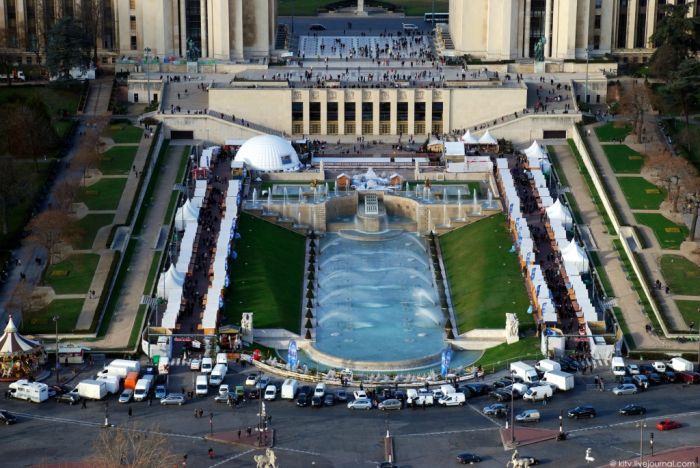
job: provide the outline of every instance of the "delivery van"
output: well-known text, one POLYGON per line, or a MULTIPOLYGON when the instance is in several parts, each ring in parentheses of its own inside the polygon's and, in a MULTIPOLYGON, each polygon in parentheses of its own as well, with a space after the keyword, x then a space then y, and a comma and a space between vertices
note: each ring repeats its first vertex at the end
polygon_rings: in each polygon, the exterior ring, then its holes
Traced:
POLYGON ((626 371, 624 359, 621 357, 612 357, 611 368, 613 375, 622 377, 626 375, 626 371))
POLYGON ((136 386, 136 384, 139 378, 139 372, 135 371, 130 371, 127 375, 124 382, 124 389, 129 389, 134 390, 136 386))
POLYGON ((196 395, 200 395, 205 396, 208 394, 208 380, 207 375, 201 374, 196 377, 195 391, 196 395))
POLYGON ((207 374, 212 372, 213 368, 213 362, 212 358, 208 357, 206 357, 202 359, 201 364, 201 372, 202 372, 207 374))
POLYGON ((223 364, 217 364, 212 371, 209 378, 209 386, 217 386, 223 383, 225 377, 227 372, 227 365, 223 364))
POLYGON ((286 399, 293 400, 298 390, 298 381, 294 379, 287 379, 282 383, 281 394, 281 398, 286 399))
POLYGON ((516 421, 521 422, 539 422, 541 416, 539 410, 532 409, 526 410, 515 416, 516 421))

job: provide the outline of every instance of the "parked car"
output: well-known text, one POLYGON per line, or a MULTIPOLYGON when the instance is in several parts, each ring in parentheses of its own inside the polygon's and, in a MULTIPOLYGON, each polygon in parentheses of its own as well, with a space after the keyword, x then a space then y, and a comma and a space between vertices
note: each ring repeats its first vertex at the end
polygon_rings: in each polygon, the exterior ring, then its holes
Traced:
POLYGON ((336 397, 333 393, 326 393, 323 398, 323 402, 324 406, 333 406, 335 405, 336 397))
POLYGON ((520 456, 515 460, 521 464, 518 466, 528 466, 539 465, 540 461, 537 458, 529 456, 520 456))
POLYGON ((632 376, 624 376, 623 378, 622 376, 621 384, 630 384, 635 385, 635 382, 632 376))
POLYGON ((656 369, 650 364, 640 364, 639 367, 640 374, 647 375, 653 373, 651 372, 656 372, 656 369))
POLYGON ((471 383, 465 385, 473 394, 479 396, 483 395, 487 395, 492 389, 491 385, 486 384, 476 383, 471 383))
POLYGON ((257 384, 260 377, 260 374, 249 374, 246 379, 245 381, 245 385, 248 386, 254 386, 257 384))
POLYGON ((267 385, 265 389, 264 395, 264 399, 268 401, 272 401, 276 399, 277 395, 277 387, 274 385, 267 385))
POLYGON ((219 392, 214 398, 215 402, 220 403, 236 402, 238 401, 238 396, 235 392, 231 391, 227 391, 223 393, 219 392))
POLYGON ((501 390, 495 390, 491 392, 490 391, 489 396, 492 398, 497 400, 498 401, 510 401, 512 396, 510 392, 508 392, 501 390))
POLYGON ((360 399, 352 401, 347 404, 348 409, 363 409, 368 410, 372 409, 372 403, 370 399, 364 398, 365 399, 360 399))
POLYGON ((343 389, 339 389, 336 393, 336 399, 340 402, 347 402, 348 400, 348 393, 347 391, 343 389))
POLYGON ((196 359, 192 359, 190 363, 190 370, 193 371, 199 371, 201 367, 201 361, 202 360, 194 358, 196 359))
POLYGON ((154 394, 156 399, 161 399, 165 397, 167 393, 167 389, 166 389, 165 385, 157 385, 155 389, 154 394))
POLYGON ((81 397, 76 393, 69 392, 61 395, 58 395, 55 400, 58 402, 66 403, 70 405, 72 405, 80 401, 81 397))
POLYGON ((638 366, 635 364, 629 364, 626 366, 626 370, 629 375, 636 375, 640 374, 640 370, 638 366))
POLYGON ((183 394, 179 393, 171 393, 164 398, 160 400, 160 405, 183 405, 185 402, 185 398, 183 394))
POLYGON ((592 406, 588 405, 583 405, 575 407, 567 412, 567 417, 577 419, 584 418, 594 418, 596 415, 596 410, 592 406))
POLYGON ((656 424, 656 429, 660 431, 672 430, 674 429, 681 428, 682 424, 679 422, 674 420, 666 419, 667 420, 663 420, 656 424))
POLYGON ((353 392, 353 396, 355 400, 362 399, 366 399, 368 398, 366 392, 363 390, 357 390, 353 392))
POLYGON ((674 371, 670 370, 665 370, 661 375, 662 380, 663 380, 668 383, 675 383, 677 380, 677 375, 674 371))
POLYGON ((402 403, 400 400, 396 399, 387 399, 379 403, 378 408, 379 409, 384 411, 387 410, 400 410, 402 407, 402 403))
POLYGON ((260 377, 255 385, 256 389, 261 390, 261 391, 266 389, 270 383, 270 377, 264 375, 260 377))
POLYGON ((503 379, 501 379, 494 382, 493 383, 493 387, 497 389, 501 389, 508 386, 512 384, 512 381, 503 379))
POLYGON ((483 408, 483 414, 490 416, 503 416, 507 415, 508 411, 507 406, 501 403, 496 403, 490 405, 483 408))
POLYGON ((682 372, 676 372, 677 379, 683 383, 689 384, 700 383, 700 373, 695 372, 691 371, 684 371, 682 372))
POLYGON ((541 415, 539 410, 533 409, 528 409, 515 416, 516 421, 521 422, 539 422, 541 415))
POLYGON ((0 410, 0 423, 7 425, 13 424, 17 422, 17 418, 7 410, 0 410))
POLYGON ((129 403, 133 398, 133 389, 127 389, 123 390, 119 397, 118 402, 121 403, 129 403))
POLYGON ((646 412, 646 408, 640 405, 636 404, 628 404, 619 410, 619 414, 624 416, 633 415, 644 415, 646 412))
POLYGON ((309 25, 309 30, 312 31, 325 31, 327 28, 321 24, 316 23, 309 25))
POLYGON ((648 373, 647 377, 650 383, 653 384, 661 384, 663 381, 660 375, 656 372, 653 372, 649 374, 648 373))
POLYGON ((482 460, 478 455, 470 453, 462 453, 457 455, 457 461, 462 464, 472 464, 481 462, 482 460))
POLYGON ((311 406, 314 407, 319 408, 323 406, 323 397, 315 395, 311 398, 311 406))
POLYGON ((632 384, 621 384, 614 388, 613 387, 612 393, 616 395, 624 395, 635 394, 639 391, 638 390, 636 386, 632 384))
POLYGON ((640 374, 633 376, 634 383, 639 388, 637 389, 645 390, 647 389, 649 385, 649 381, 646 375, 640 374))
POLYGON ((300 407, 305 407, 311 404, 312 395, 310 387, 306 386, 301 389, 298 394, 296 405, 300 407))

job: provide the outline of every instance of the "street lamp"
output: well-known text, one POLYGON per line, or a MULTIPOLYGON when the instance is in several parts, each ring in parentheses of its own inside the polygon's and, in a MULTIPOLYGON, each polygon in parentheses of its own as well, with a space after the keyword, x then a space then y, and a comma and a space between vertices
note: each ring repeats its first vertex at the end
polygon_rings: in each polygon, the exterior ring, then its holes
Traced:
POLYGON ((151 52, 151 48, 147 47, 144 50, 145 57, 144 58, 144 63, 146 70, 147 88, 148 104, 150 107, 151 101, 150 77, 150 76, 148 64, 148 59, 151 52))
POLYGON ((640 466, 643 466, 643 429, 647 427, 645 420, 643 420, 638 423, 637 424, 636 426, 640 428, 640 466))
MULTIPOLYGON (((510 420, 511 428, 511 445, 513 445, 514 447, 515 441, 515 436, 514 417, 515 419, 514 412, 514 388, 512 384, 511 385, 511 416, 510 420)), ((515 373, 513 370, 510 375, 514 377, 515 373)), ((515 379, 513 379, 513 384, 515 381, 515 379)))
POLYGON ((592 49, 589 45, 586 49, 586 69, 585 78, 584 103, 588 104, 588 97, 589 93, 588 89, 589 71, 589 61, 590 53, 592 49))
POLYGON ((60 385, 59 374, 59 369, 60 365, 59 358, 59 349, 58 326, 58 321, 61 317, 55 314, 52 318, 55 324, 55 341, 56 349, 55 353, 56 365, 55 364, 56 370, 56 381, 57 385, 60 385))

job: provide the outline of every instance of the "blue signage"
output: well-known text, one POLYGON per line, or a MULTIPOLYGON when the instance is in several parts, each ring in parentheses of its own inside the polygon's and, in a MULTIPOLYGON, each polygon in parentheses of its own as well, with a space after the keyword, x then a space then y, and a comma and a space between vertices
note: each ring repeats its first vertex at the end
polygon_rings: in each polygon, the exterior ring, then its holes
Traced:
POLYGON ((298 362, 297 351, 297 345, 295 340, 289 340, 287 362, 290 368, 295 368, 298 362))
POLYGON ((445 377, 447 375, 452 356, 452 351, 449 347, 444 350, 443 349, 441 360, 441 376, 445 377))

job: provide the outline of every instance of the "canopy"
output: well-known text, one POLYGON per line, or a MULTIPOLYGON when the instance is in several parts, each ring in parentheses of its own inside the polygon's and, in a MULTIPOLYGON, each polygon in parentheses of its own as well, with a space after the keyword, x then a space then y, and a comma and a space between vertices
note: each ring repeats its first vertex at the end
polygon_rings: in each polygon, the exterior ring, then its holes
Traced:
POLYGON ((454 156, 465 157, 465 148, 463 142, 445 142, 445 156, 454 156))
POLYGON ((184 283, 185 275, 175 269, 175 264, 171 264, 169 269, 164 273, 159 276, 157 286, 157 296, 163 298, 167 298, 170 292, 174 290, 181 289, 184 283))
POLYGON ((196 223, 198 219, 199 212, 199 208, 195 207, 189 199, 177 210, 175 220, 175 225, 176 229, 180 231, 184 230, 187 223, 196 223))
POLYGON ((545 152, 536 140, 527 148, 523 151, 528 158, 536 158, 540 159, 548 157, 545 152))
POLYGON ((557 220, 561 222, 565 229, 571 229, 573 220, 571 215, 567 207, 562 204, 558 198, 555 203, 546 209, 547 214, 550 220, 557 220))
POLYGON ((19 334, 11 315, 10 314, 8 322, 3 335, 0 338, 0 356, 27 353, 32 351, 41 346, 38 342, 29 339, 19 334))
POLYGON ((478 144, 479 142, 474 136, 473 137, 468 129, 465 134, 461 137, 462 142, 466 144, 473 145, 478 144))
POLYGON ((486 132, 479 138, 478 143, 482 145, 494 145, 498 144, 496 139, 492 136, 488 130, 486 130, 486 132))
POLYGON ((566 269, 573 268, 582 273, 587 273, 589 270, 589 262, 584 248, 579 245, 573 238, 572 241, 565 247, 561 251, 562 258, 566 269))

